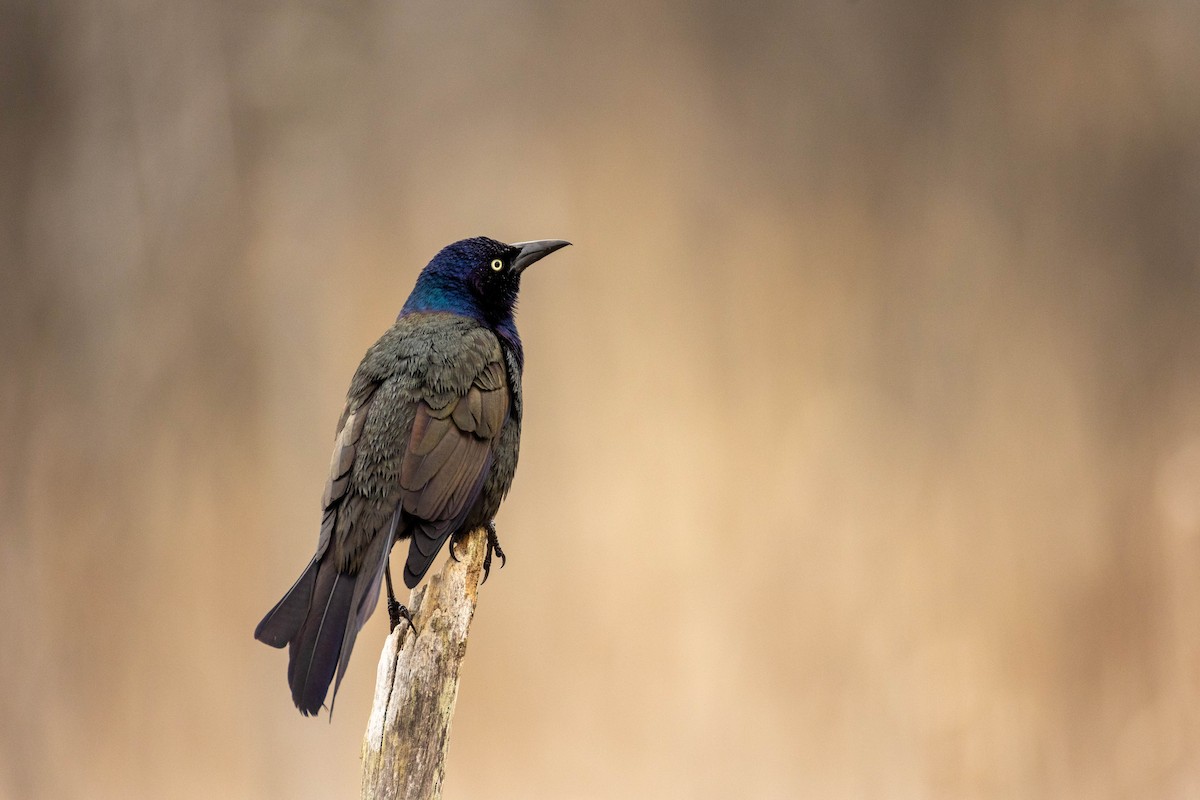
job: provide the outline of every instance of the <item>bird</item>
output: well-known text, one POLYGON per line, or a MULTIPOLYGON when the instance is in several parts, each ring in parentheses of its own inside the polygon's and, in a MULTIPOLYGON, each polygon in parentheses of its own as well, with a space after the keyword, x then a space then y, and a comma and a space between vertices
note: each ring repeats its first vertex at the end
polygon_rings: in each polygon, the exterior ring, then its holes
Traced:
POLYGON ((485 577, 494 552, 504 561, 493 519, 510 488, 517 466, 521 426, 524 353, 514 316, 522 276, 527 267, 571 243, 552 238, 508 244, 486 237, 473 237, 444 246, 421 271, 394 324, 367 351, 352 378, 335 437, 332 461, 322 500, 322 513, 316 552, 296 582, 258 624, 254 638, 276 648, 288 647, 288 678, 293 702, 304 717, 318 714, 333 683, 330 714, 357 635, 378 604, 381 580, 386 580, 392 629, 412 615, 394 599, 389 554, 397 542, 409 540, 402 578, 410 590, 421 581, 445 543, 467 533, 483 527, 487 533, 485 577))

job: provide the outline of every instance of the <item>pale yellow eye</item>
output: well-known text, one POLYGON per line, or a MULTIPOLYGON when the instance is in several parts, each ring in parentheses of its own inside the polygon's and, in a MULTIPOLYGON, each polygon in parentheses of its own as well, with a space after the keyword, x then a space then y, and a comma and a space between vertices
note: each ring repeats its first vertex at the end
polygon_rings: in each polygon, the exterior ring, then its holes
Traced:
POLYGON ((503 266, 503 262, 499 259, 494 259, 491 263, 491 268, 495 271, 500 271, 503 266))

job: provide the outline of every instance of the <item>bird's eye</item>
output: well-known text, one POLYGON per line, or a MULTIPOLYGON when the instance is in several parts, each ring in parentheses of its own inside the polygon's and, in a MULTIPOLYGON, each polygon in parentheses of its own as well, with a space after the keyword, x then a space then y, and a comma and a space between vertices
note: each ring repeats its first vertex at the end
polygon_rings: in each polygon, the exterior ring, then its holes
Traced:
POLYGON ((495 259, 491 261, 491 266, 492 270, 496 271, 500 271, 503 266, 503 261, 499 259, 495 259))

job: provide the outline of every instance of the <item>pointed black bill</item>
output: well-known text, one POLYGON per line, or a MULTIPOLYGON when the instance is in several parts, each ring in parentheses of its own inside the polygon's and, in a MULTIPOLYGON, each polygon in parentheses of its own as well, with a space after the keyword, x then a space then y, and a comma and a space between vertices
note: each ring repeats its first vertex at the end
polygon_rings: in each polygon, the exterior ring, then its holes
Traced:
POLYGON ((553 252, 571 244, 570 242, 563 240, 549 239, 515 243, 513 247, 519 248, 519 252, 513 262, 512 269, 519 273, 532 264, 553 252))

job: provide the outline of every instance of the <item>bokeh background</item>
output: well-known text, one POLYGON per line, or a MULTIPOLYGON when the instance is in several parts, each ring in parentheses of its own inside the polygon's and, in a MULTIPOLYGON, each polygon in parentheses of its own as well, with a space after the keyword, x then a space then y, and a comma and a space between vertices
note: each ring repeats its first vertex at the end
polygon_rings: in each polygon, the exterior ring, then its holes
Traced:
POLYGON ((5 2, 0 7, 0 798, 316 798, 353 796, 385 616, 377 612, 359 642, 332 721, 301 719, 288 701, 284 655, 252 641, 252 628, 309 559, 335 423, 357 359, 392 320, 420 268, 443 244, 470 235, 576 242, 527 274, 519 318, 528 356, 523 464, 498 522, 510 563, 485 586, 465 668, 446 775, 447 798, 1200 798, 1200 4, 1184 0, 1109 2, 479 2, 5 2))

